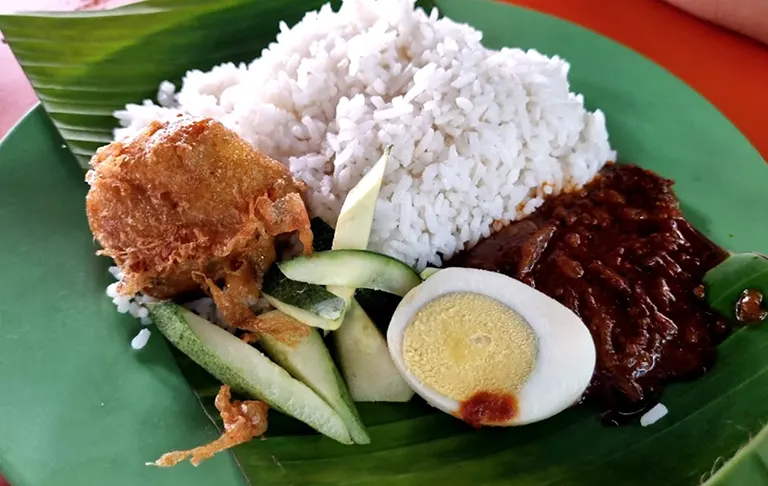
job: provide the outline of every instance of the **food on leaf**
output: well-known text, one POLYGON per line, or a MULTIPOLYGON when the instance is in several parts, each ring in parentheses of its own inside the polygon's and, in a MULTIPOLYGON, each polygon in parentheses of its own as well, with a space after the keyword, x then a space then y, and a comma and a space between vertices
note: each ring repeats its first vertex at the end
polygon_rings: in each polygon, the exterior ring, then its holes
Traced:
POLYGON ((300 308, 317 315, 322 318, 330 320, 336 320, 343 317, 345 301, 339 297, 326 290, 324 286, 304 283, 289 279, 274 264, 264 278, 262 292, 284 303, 300 308))
POLYGON ((768 257, 758 253, 739 253, 729 255, 723 262, 708 271, 704 277, 705 291, 706 300, 710 307, 728 319, 738 324, 755 324, 768 321, 768 257))
POLYGON ((763 304, 764 296, 761 291, 754 289, 745 289, 741 294, 735 306, 735 315, 738 322, 746 324, 752 324, 764 321, 768 316, 768 310, 763 304))
POLYGON ((237 391, 264 402, 271 407, 304 422, 321 433, 342 443, 349 444, 353 442, 344 421, 332 407, 305 384, 292 377, 288 372, 265 356, 262 352, 222 328, 171 302, 165 302, 151 305, 151 317, 157 327, 175 347, 223 383, 231 386, 237 391))
POLYGON ((251 316, 242 297, 257 298, 263 275, 275 260, 275 236, 297 230, 306 253, 311 251, 312 235, 302 197, 305 185, 295 180, 284 166, 255 150, 236 134, 215 120, 181 118, 164 123, 154 122, 133 137, 112 143, 100 149, 91 161, 92 168, 85 177, 90 185, 86 206, 91 230, 103 248, 99 253, 113 258, 124 274, 117 290, 124 295, 143 294, 162 299, 202 288, 211 291, 226 320, 232 327, 251 316))
POLYGON ((277 263, 279 268, 288 278, 303 282, 321 285, 353 287, 379 290, 403 296, 422 281, 421 277, 410 267, 401 261, 385 255, 369 251, 356 249, 320 252, 277 263))
MULTIPOLYGON (((351 278, 328 286, 328 290, 343 299, 345 303, 345 313, 340 326, 334 327, 332 338, 341 370, 353 400, 361 402, 404 402, 412 399, 413 393, 400 375, 390 357, 384 337, 364 310, 354 298, 357 288, 365 277, 351 278)), ((377 162, 350 191, 344 201, 333 233, 330 251, 367 249, 380 189, 392 147, 387 147, 377 162)), ((332 274, 338 271, 355 274, 355 268, 364 273, 376 272, 375 265, 371 266, 369 262, 357 262, 350 260, 342 264, 333 265, 332 274)), ((400 264, 400 270, 411 273, 412 269, 400 264)), ((322 229, 323 224, 315 224, 322 229)))
POLYGON ((264 293, 263 295, 269 304, 276 309, 307 325, 321 329, 328 330, 334 330, 339 328, 343 321, 343 316, 336 319, 327 319, 311 311, 307 310, 301 306, 289 304, 270 294, 264 293))
POLYGON ((415 394, 398 371, 389 352, 385 338, 357 301, 353 299, 344 321, 343 326, 332 334, 340 367, 353 399, 357 402, 408 402, 415 394))
MULTIPOLYGON (((660 418, 659 394, 668 383, 701 375, 713 364, 716 346, 729 334, 727 323, 704 305, 739 323, 752 324, 766 320, 766 258, 729 256, 684 220, 668 180, 633 166, 615 166, 602 112, 586 110, 583 96, 570 92, 565 61, 530 50, 484 48, 481 32, 415 8, 412 1, 349 0, 335 13, 328 5, 291 29, 282 23, 277 41, 250 65, 222 65, 207 73, 191 71, 177 97, 165 82, 160 106, 132 104, 118 114, 126 137, 99 150, 90 163, 87 214, 95 237, 120 268, 118 309, 139 316, 140 297, 185 301, 188 293, 207 292, 215 304, 197 311, 216 325, 169 302, 152 305, 151 318, 173 344, 224 383, 257 398, 344 444, 371 442, 352 401, 408 401, 415 390, 431 404, 477 427, 519 425, 544 420, 587 397, 607 408, 607 422, 642 414, 641 424, 660 418), (393 315, 376 295, 365 310, 355 298, 358 289, 383 291, 402 298, 393 315), (314 215, 337 227, 315 242, 306 203, 314 215), (318 330, 331 331, 343 380, 318 330), (390 322, 386 340, 367 313, 390 322), (220 121, 188 117, 201 112, 216 114, 220 121), (282 247, 292 237, 302 248, 282 247)), ((213 444, 164 456, 157 465, 170 465, 191 456, 193 463, 263 432, 237 426, 267 405, 249 401, 230 404, 227 385, 215 402, 225 420, 225 434, 213 444)))
POLYGON ((224 431, 219 438, 208 444, 188 450, 170 452, 163 455, 157 461, 147 464, 162 467, 172 467, 187 459, 195 466, 208 459, 218 453, 246 442, 265 433, 267 429, 267 415, 268 407, 265 403, 253 400, 231 401, 231 390, 229 385, 222 385, 215 399, 214 403, 222 418, 224 431))
POLYGON ((290 346, 300 343, 302 339, 310 335, 312 331, 310 327, 291 317, 279 311, 274 311, 261 314, 249 319, 242 325, 239 328, 251 334, 269 336, 290 346))
POLYGON ((245 264, 239 269, 229 274, 228 282, 224 289, 220 289, 211 279, 197 273, 194 275, 204 282, 218 309, 232 327, 251 333, 251 336, 256 337, 260 334, 267 333, 287 343, 292 343, 309 333, 308 328, 294 320, 282 319, 265 319, 262 315, 256 316, 248 305, 259 293, 259 289, 254 287, 253 271, 249 265, 245 264))
POLYGON ((388 146, 379 159, 347 194, 336 221, 336 230, 333 237, 332 244, 332 250, 353 249, 367 249, 374 218, 375 210, 383 177, 392 151, 392 146, 388 146))
MULTIPOLYGON (((336 228, 332 243, 332 250, 367 250, 375 212, 376 205, 382 181, 392 149, 391 145, 385 149, 383 154, 376 163, 350 191, 345 199, 336 222, 336 228)), ((344 299, 347 305, 354 295, 357 286, 331 286, 329 290, 344 299)))
MULTIPOLYGON (((705 272, 725 259, 726 253, 691 226, 683 217, 669 180, 635 166, 609 164, 582 190, 550 198, 530 216, 512 224, 450 261, 449 265, 497 271, 517 279, 552 297, 579 315, 591 332, 597 348, 597 369, 586 395, 608 411, 603 420, 612 423, 634 419, 659 402, 659 394, 668 383, 699 376, 713 365, 717 345, 728 335, 729 329, 725 320, 714 314, 696 294, 705 272)), ((730 313, 736 297, 727 306, 730 313)))
MULTIPOLYGON (((286 343, 266 334, 259 341, 259 347, 264 350, 265 354, 289 373, 312 389, 336 411, 348 427, 351 438, 357 444, 370 444, 370 438, 358 414, 349 392, 324 342, 317 330, 308 328, 309 332, 296 343, 286 343)), ((282 320, 294 319, 276 310, 261 315, 260 317, 268 320, 273 319, 282 320)))
POLYGON ((592 336, 577 315, 555 300, 516 280, 497 273, 467 268, 449 268, 442 270, 408 293, 396 310, 389 327, 387 337, 392 358, 410 386, 430 404, 475 426, 488 425, 494 426, 521 425, 545 419, 578 402, 588 385, 594 371, 596 351, 592 336))

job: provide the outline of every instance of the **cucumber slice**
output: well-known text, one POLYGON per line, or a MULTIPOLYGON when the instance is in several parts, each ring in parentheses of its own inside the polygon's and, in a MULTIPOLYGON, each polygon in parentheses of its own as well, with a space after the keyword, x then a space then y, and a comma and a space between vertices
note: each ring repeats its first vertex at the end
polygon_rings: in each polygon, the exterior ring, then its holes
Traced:
POLYGON ((367 249, 377 200, 386 167, 392 149, 390 145, 384 151, 383 155, 355 186, 351 189, 344 201, 337 220, 332 246, 332 250, 347 249, 367 249))
POLYGON ((314 313, 286 303, 263 291, 262 296, 275 308, 307 325, 330 331, 338 329, 341 325, 343 321, 343 317, 335 320, 326 319, 314 313))
POLYGON ((403 296, 423 281, 411 267, 400 261, 385 255, 364 250, 333 250, 296 258, 278 263, 280 270, 290 279, 320 285, 375 289, 403 296))
MULTIPOLYGON (((351 190, 344 201, 337 222, 332 244, 332 250, 354 249, 367 249, 378 196, 386 167, 392 147, 388 146, 377 162, 351 190)), ((347 308, 355 293, 355 287, 331 286, 327 290, 343 299, 347 308)))
MULTIPOLYGON (((265 354, 293 376, 308 386, 331 406, 335 410, 345 423, 354 442, 358 444, 370 444, 370 438, 357 412, 346 385, 337 369, 325 344, 317 331, 313 329, 310 334, 294 345, 287 344, 265 334, 260 337, 259 346, 264 350, 265 354)), ((271 313, 280 313, 280 311, 271 311, 271 313)))
POLYGON ((419 275, 422 280, 426 280, 430 277, 432 276, 440 270, 439 268, 429 267, 423 270, 419 275))
POLYGON ((221 381, 244 393, 263 401, 273 408, 308 424, 319 432, 344 444, 352 444, 348 428, 335 410, 306 385, 295 379, 255 348, 247 344, 228 332, 185 309, 173 303, 159 303, 150 306, 151 317, 158 329, 181 351, 221 381))
POLYGON ((262 291, 277 300, 291 306, 299 308, 317 315, 324 319, 333 321, 343 317, 346 301, 327 290, 323 286, 304 283, 289 279, 274 265, 265 276, 263 284, 262 291))
POLYGON ((407 402, 413 397, 414 392, 403 379, 393 362, 383 335, 356 301, 352 300, 343 324, 340 329, 332 334, 334 341, 341 370, 354 400, 360 402, 407 402))
MULTIPOLYGON (((356 288, 364 285, 354 279, 329 286, 328 290, 344 299, 347 305, 347 314, 340 329, 333 333, 342 371, 349 385, 352 398, 357 401, 408 401, 413 393, 402 378, 391 359, 385 340, 368 316, 353 298, 356 288)), ((367 250, 377 199, 391 149, 389 146, 380 159, 350 192, 344 202, 336 226, 336 231, 333 238, 332 250, 367 250)), ((356 266, 355 262, 348 262, 341 268, 336 268, 334 272, 347 272, 356 266)), ((366 270, 365 263, 359 269, 366 270)), ((419 280, 417 276, 413 281, 419 280)))

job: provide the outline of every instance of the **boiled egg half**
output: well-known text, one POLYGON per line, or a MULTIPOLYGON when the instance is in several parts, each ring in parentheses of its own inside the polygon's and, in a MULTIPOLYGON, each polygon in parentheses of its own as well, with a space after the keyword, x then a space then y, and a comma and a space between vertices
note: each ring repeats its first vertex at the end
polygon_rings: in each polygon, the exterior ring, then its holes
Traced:
POLYGON ((394 313, 387 332, 389 349, 396 367, 413 390, 433 406, 476 426, 506 426, 527 424, 549 418, 579 401, 590 381, 595 367, 596 351, 590 332, 577 315, 553 299, 521 282, 498 273, 468 268, 447 268, 434 273, 405 296, 394 313))

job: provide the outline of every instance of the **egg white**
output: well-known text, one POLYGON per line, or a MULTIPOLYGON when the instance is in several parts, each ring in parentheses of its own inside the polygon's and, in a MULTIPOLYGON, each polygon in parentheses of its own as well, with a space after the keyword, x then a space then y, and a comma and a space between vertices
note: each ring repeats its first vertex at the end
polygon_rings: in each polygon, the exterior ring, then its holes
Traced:
POLYGON ((391 356, 397 368, 411 388, 431 405, 449 414, 456 415, 460 406, 459 401, 444 395, 423 383, 407 369, 403 354, 403 339, 406 327, 412 322, 417 312, 427 303, 445 294, 465 292, 481 294, 499 301, 523 317, 531 327, 537 338, 537 358, 532 372, 515 397, 520 408, 511 421, 486 425, 522 425, 546 419, 573 405, 581 398, 593 375, 596 359, 595 345, 588 329, 576 314, 555 300, 519 281, 495 272, 465 268, 447 268, 435 273, 405 296, 394 313, 387 332, 387 340, 391 356))

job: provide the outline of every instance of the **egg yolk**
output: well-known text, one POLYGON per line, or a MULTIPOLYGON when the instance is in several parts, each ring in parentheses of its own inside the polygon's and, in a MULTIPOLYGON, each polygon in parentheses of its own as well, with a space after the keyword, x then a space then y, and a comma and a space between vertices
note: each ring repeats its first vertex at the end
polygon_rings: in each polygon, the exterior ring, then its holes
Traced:
POLYGON ((446 396, 459 401, 467 400, 478 391, 517 392, 528 379, 535 365, 537 354, 536 336, 529 324, 516 312, 500 302, 485 295, 467 292, 446 294, 427 303, 418 311, 405 330, 403 340, 404 360, 407 368, 424 384, 446 396))

